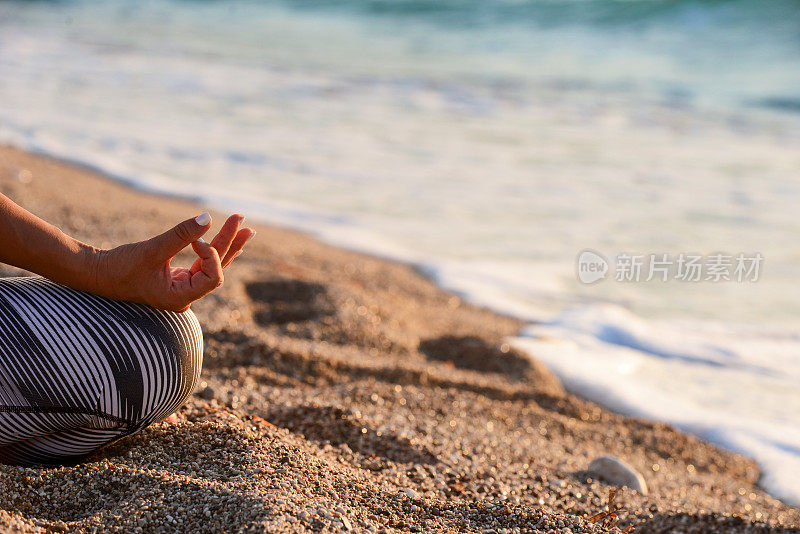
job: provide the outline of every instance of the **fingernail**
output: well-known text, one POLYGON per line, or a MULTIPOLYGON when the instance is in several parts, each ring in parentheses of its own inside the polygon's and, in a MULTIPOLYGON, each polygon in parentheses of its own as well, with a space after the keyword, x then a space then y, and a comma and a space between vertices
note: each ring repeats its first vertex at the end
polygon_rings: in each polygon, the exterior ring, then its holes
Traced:
POLYGON ((246 242, 248 242, 255 236, 257 232, 253 231, 248 238, 246 242))
POLYGON ((206 241, 201 237, 197 239, 197 243, 198 242, 205 244, 206 244, 206 241))
POLYGON ((195 218, 196 223, 200 225, 200 226, 204 226, 208 225, 211 221, 212 220, 208 210, 200 215, 195 218))
POLYGON ((235 259, 239 257, 243 252, 243 250, 238 251, 234 256, 233 259, 235 259))

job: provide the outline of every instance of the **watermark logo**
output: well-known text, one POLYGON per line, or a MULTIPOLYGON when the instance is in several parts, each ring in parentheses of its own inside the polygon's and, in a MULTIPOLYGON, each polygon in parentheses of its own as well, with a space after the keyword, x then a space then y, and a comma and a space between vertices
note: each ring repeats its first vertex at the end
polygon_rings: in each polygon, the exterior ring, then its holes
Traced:
POLYGON ((684 282, 757 282, 760 276, 764 258, 761 253, 740 253, 736 254, 716 253, 705 255, 686 253, 673 254, 663 253, 640 254, 620 253, 613 257, 613 262, 609 262, 599 253, 589 249, 585 249, 579 253, 576 264, 577 276, 581 283, 589 284, 605 279, 612 267, 614 273, 613 280, 617 282, 649 282, 654 281, 667 282, 671 281, 684 282))
POLYGON ((578 279, 585 284, 591 284, 599 281, 605 278, 609 270, 609 264, 605 257, 598 253, 589 249, 585 249, 578 254, 576 267, 578 279))

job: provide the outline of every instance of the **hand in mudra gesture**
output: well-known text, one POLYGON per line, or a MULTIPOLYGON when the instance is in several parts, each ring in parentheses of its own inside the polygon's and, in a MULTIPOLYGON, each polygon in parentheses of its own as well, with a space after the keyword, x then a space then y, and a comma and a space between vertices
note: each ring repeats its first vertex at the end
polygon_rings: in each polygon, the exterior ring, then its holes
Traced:
POLYGON ((208 243, 201 238, 211 227, 211 216, 206 212, 195 218, 189 219, 162 234, 147 240, 96 252, 92 269, 93 275, 91 291, 110 298, 147 304, 157 308, 179 312, 187 311, 191 304, 219 287, 224 281, 223 271, 241 252, 246 243, 255 233, 251 228, 240 228, 244 216, 236 214, 230 216, 215 237, 208 243), (189 268, 172 266, 173 257, 190 245, 198 257, 189 268))
POLYGON ((7 263, 35 273, 72 288, 91 292, 108 298, 142 303, 161 309, 180 312, 188 310, 191 303, 211 292, 223 283, 223 271, 242 250, 246 243, 255 233, 251 228, 240 228, 244 217, 237 214, 230 216, 210 244, 200 238, 211 228, 211 216, 206 212, 195 218, 186 220, 162 234, 141 242, 127 244, 108 250, 99 249, 79 241, 21 207, 0 192, 0 262, 7 263), (176 267, 170 264, 175 255, 191 244, 198 257, 190 268, 176 267))

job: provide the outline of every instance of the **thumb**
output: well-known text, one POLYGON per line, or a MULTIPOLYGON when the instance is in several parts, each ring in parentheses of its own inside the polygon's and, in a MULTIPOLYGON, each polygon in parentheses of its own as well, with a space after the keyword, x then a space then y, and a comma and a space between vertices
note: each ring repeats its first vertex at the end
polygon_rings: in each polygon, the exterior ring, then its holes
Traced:
POLYGON ((194 218, 184 221, 162 234, 155 237, 150 240, 154 248, 154 253, 160 259, 167 260, 173 257, 179 252, 191 243, 195 241, 207 232, 211 225, 211 216, 207 211, 202 214, 194 218))

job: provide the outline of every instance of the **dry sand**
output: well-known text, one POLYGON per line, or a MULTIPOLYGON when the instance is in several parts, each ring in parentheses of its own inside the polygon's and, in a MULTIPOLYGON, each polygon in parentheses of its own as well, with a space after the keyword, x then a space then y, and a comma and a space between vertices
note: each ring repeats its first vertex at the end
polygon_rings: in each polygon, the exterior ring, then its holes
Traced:
MULTIPOLYGON (((518 532, 603 532, 585 518, 602 510, 609 487, 585 473, 590 460, 601 454, 616 455, 643 473, 651 491, 647 497, 628 489, 620 495, 620 525, 636 524, 636 532, 800 532, 800 514, 758 488, 759 470, 752 460, 722 450, 662 424, 624 417, 567 393, 548 369, 505 345, 503 339, 519 330, 519 322, 467 304, 438 288, 411 267, 334 248, 303 234, 258 224, 258 236, 227 273, 224 287, 193 307, 204 329, 206 346, 202 383, 193 398, 178 412, 179 423, 160 423, 108 448, 78 467, 39 469, 0 466, 0 519, 9 530, 175 532, 225 531, 518 532)), ((0 191, 83 241, 105 248, 148 237, 203 209, 191 203, 137 192, 85 170, 9 148, 0 148, 0 191)), ((0 268, 0 275, 20 274, 15 268, 0 268)), ((215 229, 224 218, 216 213, 215 229)))

